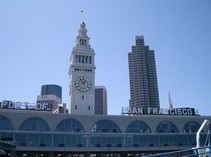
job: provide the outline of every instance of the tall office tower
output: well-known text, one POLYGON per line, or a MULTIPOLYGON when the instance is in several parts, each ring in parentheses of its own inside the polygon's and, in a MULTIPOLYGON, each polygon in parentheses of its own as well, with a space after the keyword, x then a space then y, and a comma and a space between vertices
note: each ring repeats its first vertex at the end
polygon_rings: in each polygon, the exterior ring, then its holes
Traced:
POLYGON ((52 111, 56 110, 58 108, 58 104, 61 104, 62 102, 62 88, 59 86, 57 85, 52 84, 48 85, 43 85, 41 88, 41 95, 38 95, 37 98, 37 103, 41 104, 43 108, 43 110, 47 110, 52 111))
POLYGON ((83 21, 80 25, 80 28, 78 32, 79 33, 77 37, 75 42, 75 46, 72 50, 70 61, 69 76, 69 113, 74 114, 94 114, 95 112, 95 72, 96 66, 95 68, 94 58, 95 54, 89 43, 89 39, 90 39, 87 35, 86 25, 83 21))
POLYGON ((62 101, 62 87, 58 85, 53 84, 50 84, 46 85, 42 85, 41 90, 41 95, 55 95, 61 99, 62 101))
POLYGON ((132 52, 128 53, 129 70, 130 86, 130 99, 129 104, 130 102, 130 107, 140 107, 145 109, 150 108, 160 108, 159 101, 159 97, 157 80, 156 67, 155 61, 154 50, 149 50, 149 46, 145 46, 144 40, 144 36, 136 36, 136 45, 132 47, 132 52))
POLYGON ((105 87, 103 86, 96 86, 95 89, 95 114, 102 115, 107 115, 107 91, 105 87))

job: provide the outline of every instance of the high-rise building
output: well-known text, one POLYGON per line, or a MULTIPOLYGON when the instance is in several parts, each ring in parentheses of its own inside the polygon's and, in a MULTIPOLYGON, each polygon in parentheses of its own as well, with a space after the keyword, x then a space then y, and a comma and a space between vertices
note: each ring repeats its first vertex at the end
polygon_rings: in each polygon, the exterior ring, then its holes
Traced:
POLYGON ((90 39, 87 35, 86 25, 83 21, 80 25, 80 28, 78 32, 79 33, 76 39, 75 46, 72 50, 70 61, 69 76, 69 113, 74 114, 95 114, 94 110, 95 108, 95 65, 94 58, 95 54, 89 43, 89 39, 90 39))
POLYGON ((95 114, 102 115, 107 115, 107 91, 105 87, 103 86, 96 86, 95 89, 95 114))
POLYGON ((55 95, 61 99, 62 101, 62 87, 58 85, 52 84, 48 84, 46 85, 42 85, 41 90, 41 95, 55 95))
POLYGON ((53 111, 57 109, 58 108, 58 104, 61 104, 62 102, 62 88, 58 85, 52 84, 48 84, 50 85, 42 85, 41 90, 41 95, 38 95, 37 97, 37 101, 35 101, 39 104, 42 104, 43 108, 43 110, 48 110, 53 111))
POLYGON ((136 36, 136 45, 132 47, 132 52, 128 53, 129 70, 130 86, 130 102, 129 100, 130 107, 140 107, 145 109, 150 108, 160 108, 159 99, 158 87, 156 69, 154 50, 150 50, 149 48, 150 47, 145 45, 143 36, 136 36))

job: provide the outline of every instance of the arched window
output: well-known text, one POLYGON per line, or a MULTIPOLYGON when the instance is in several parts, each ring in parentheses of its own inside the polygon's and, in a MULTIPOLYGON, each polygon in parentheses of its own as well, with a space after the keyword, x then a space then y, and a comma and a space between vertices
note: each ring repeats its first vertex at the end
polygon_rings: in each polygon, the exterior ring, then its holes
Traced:
POLYGON ((103 133, 120 133, 121 131, 117 124, 110 120, 101 120, 97 122, 92 126, 91 131, 92 132, 98 133, 96 132, 103 133))
POLYGON ((84 128, 81 123, 77 120, 69 118, 70 119, 65 119, 60 122, 57 126, 55 131, 68 132, 84 132, 84 128))
POLYGON ((193 133, 197 132, 200 127, 200 124, 194 121, 190 121, 186 123, 183 128, 183 132, 193 133))
POLYGON ((131 122, 128 126, 126 132, 131 133, 150 133, 151 131, 151 130, 148 125, 144 122, 140 120, 138 120, 131 122))
POLYGON ((80 39, 80 45, 81 45, 85 46, 86 44, 86 39, 80 39))
POLYGON ((19 129, 19 130, 34 131, 48 131, 50 130, 48 125, 45 120, 42 119, 38 117, 33 117, 29 118, 25 120, 24 121, 21 125, 19 129))
POLYGON ((0 130, 13 130, 13 126, 11 122, 8 118, 5 117, 0 115, 0 130))
POLYGON ((178 129, 175 124, 169 121, 164 121, 160 122, 156 129, 156 132, 159 133, 177 133, 178 131, 178 129))

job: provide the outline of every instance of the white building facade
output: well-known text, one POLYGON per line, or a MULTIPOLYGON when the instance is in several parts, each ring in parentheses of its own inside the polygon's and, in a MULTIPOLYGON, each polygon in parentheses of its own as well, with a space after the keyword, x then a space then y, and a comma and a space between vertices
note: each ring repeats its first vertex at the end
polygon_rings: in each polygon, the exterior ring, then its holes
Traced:
POLYGON ((43 109, 46 110, 53 111, 57 109, 58 108, 58 104, 61 104, 62 102, 62 100, 58 97, 55 95, 38 95, 37 98, 37 100, 36 100, 38 104, 42 104, 43 105, 43 109))

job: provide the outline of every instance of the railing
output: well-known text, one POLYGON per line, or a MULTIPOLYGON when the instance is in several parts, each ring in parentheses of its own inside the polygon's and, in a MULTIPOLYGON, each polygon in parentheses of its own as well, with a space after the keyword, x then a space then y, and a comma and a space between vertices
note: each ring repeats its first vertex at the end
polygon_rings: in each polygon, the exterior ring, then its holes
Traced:
POLYGON ((143 156, 144 157, 211 157, 211 146, 203 146, 205 147, 194 148, 182 150, 170 152, 163 153, 151 155, 143 156))

